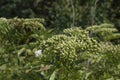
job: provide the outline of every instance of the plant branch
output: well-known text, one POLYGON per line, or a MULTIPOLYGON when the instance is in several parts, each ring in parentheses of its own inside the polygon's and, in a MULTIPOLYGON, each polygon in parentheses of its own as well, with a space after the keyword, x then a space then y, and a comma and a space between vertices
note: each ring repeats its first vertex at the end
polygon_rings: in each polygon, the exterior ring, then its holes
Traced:
POLYGON ((71 27, 74 27, 75 23, 75 10, 73 2, 73 0, 71 0, 72 12, 72 23, 71 27))

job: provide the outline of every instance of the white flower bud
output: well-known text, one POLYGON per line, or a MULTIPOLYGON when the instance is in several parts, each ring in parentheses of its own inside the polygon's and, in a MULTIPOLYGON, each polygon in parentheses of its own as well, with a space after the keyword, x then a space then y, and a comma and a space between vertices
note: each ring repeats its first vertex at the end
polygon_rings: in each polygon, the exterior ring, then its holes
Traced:
POLYGON ((41 56, 42 54, 42 50, 39 50, 35 51, 35 57, 41 56))

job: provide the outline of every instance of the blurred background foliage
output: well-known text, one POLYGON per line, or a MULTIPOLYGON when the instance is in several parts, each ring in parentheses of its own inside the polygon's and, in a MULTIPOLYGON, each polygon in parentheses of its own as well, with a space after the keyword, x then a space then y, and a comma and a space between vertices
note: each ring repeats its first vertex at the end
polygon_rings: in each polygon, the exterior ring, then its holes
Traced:
MULTIPOLYGON (((120 21, 120 9, 119 5, 120 1, 118 0, 1 0, 0 3, 0 17, 13 18, 13 17, 26 18, 34 18, 38 17, 41 18, 41 17, 45 19, 46 23, 46 26, 62 29, 62 28, 71 27, 72 21, 73 16, 72 13, 73 10, 71 1, 72 1, 74 6, 74 10, 75 16, 74 14, 75 22, 75 26, 81 26, 84 28, 89 25, 99 24, 104 23, 114 23, 115 25, 119 25, 120 21)), ((118 28, 120 27, 118 26, 117 26, 118 28)))

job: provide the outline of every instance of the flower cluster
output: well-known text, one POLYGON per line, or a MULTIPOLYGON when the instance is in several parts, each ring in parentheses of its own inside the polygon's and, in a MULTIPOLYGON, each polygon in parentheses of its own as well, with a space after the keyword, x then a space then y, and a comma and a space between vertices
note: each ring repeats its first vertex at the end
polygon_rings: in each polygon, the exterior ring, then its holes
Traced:
POLYGON ((98 52, 99 54, 99 45, 96 40, 93 40, 95 39, 89 37, 88 32, 85 30, 84 30, 77 28, 72 28, 68 29, 65 29, 63 32, 63 34, 57 35, 55 35, 50 38, 42 43, 42 47, 44 51, 42 52, 46 54, 46 60, 51 62, 54 63, 60 62, 64 64, 64 63, 68 61, 71 62, 81 59, 78 57, 83 54, 85 55, 85 58, 90 58, 90 56, 92 60, 93 56, 92 58, 91 55, 97 55, 98 52), (49 59, 47 58, 48 56, 49 58, 49 59))

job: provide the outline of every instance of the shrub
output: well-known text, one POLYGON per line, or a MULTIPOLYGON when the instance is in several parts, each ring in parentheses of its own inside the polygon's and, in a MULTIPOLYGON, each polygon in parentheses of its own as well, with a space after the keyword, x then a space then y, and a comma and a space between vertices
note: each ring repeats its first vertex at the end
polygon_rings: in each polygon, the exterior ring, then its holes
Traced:
MULTIPOLYGON (((55 66, 55 68, 59 70, 57 74, 58 74, 57 78, 59 79, 57 80, 66 79, 70 79, 68 80, 76 79, 76 76, 81 74, 77 74, 76 75, 75 72, 76 71, 76 73, 81 69, 82 69, 84 64, 84 68, 88 68, 87 67, 88 63, 87 63, 89 60, 89 64, 94 64, 91 62, 95 62, 93 61, 97 60, 99 53, 99 45, 96 40, 93 39, 89 37, 88 32, 84 30, 77 28, 69 28, 71 29, 66 29, 62 32, 64 33, 60 35, 55 35, 50 38, 47 40, 43 42, 41 47, 43 51, 43 53, 42 62, 43 60, 45 65, 46 64, 47 66, 47 64, 55 66), (69 73, 70 70, 73 73, 69 73), (64 74, 64 76, 60 74, 60 73, 64 74), (78 70, 77 72, 75 69, 77 69, 78 70), (82 64, 80 65, 78 66, 78 64, 82 64), (71 75, 72 77, 69 76, 71 75), (64 70, 63 68, 64 66, 64 70), (73 75, 75 76, 72 76, 73 75), (78 69, 77 68, 78 67, 78 69)), ((81 77, 80 75, 78 79, 81 77)))
POLYGON ((31 34, 35 34, 33 33, 36 32, 39 30, 45 30, 45 28, 42 23, 43 23, 43 19, 36 18, 34 19, 18 19, 20 18, 9 19, 1 18, 0 21, 1 25, 0 23, 0 27, 1 31, 0 29, 0 36, 1 34, 2 38, 5 42, 7 40, 10 42, 8 43, 17 44, 23 44, 29 42, 31 38, 30 37, 31 34))
MULTIPOLYGON (((41 33, 41 30, 37 29, 39 31, 35 32, 34 33, 33 29, 30 29, 31 35, 37 40, 33 42, 23 43, 22 45, 18 44, 14 44, 10 46, 6 45, 8 47, 4 47, 4 51, 0 52, 0 76, 1 74, 0 79, 7 79, 11 80, 14 79, 18 79, 25 80, 23 79, 30 80, 35 80, 39 79, 44 80, 101 80, 114 79, 116 80, 120 78, 120 61, 119 63, 120 57, 120 45, 118 44, 115 45, 110 42, 102 41, 95 40, 100 38, 96 35, 93 36, 93 34, 91 35, 90 31, 93 31, 93 33, 99 28, 97 27, 93 27, 85 29, 84 30, 80 28, 76 27, 72 28, 64 29, 62 33, 61 34, 53 35, 48 32, 50 31, 41 33), (50 34, 45 39, 46 34, 50 34)), ((4 25, 3 24, 3 21, 5 26, 9 25, 7 20, 3 18, 0 24, 4 25)), ((9 39, 5 42, 7 43, 11 43, 9 39)), ((23 34, 27 34, 26 32, 22 32, 23 34)), ((22 30, 26 29, 24 26, 22 30)), ((107 27, 105 24, 103 27, 107 27)), ((1 37, 5 40, 7 39, 5 38, 1 37)), ((18 33, 22 34, 20 33, 18 29, 18 33)), ((112 26, 110 27, 114 29, 112 26)), ((95 32, 95 34, 99 34, 97 33, 95 32)))
MULTIPOLYGON (((27 67, 27 69, 30 68, 29 64, 34 64, 34 62, 36 63, 38 62, 34 61, 34 54, 33 54, 38 48, 39 43, 44 39, 45 39, 44 35, 51 34, 47 31, 49 30, 45 31, 45 27, 43 25, 44 22, 43 19, 36 18, 32 19, 24 19, 16 18, 12 19, 0 18, 0 40, 1 44, 0 49, 0 67, 0 79, 9 79, 7 80, 16 79, 23 79, 23 75, 24 73, 24 78, 29 76, 33 74, 34 72, 34 71, 30 74, 28 74, 25 72, 27 67), (44 37, 41 37, 42 36, 44 37)), ((31 79, 30 78, 27 78, 27 79, 31 79)), ((31 78, 32 79, 34 79, 35 78, 31 78)), ((37 76, 36 78, 38 78, 37 76)))
POLYGON ((89 31, 91 37, 93 37, 99 41, 107 41, 112 42, 116 44, 119 44, 120 40, 119 42, 120 36, 120 34, 118 30, 111 24, 100 24, 102 25, 97 25, 91 26, 85 29, 88 31, 89 31))
POLYGON ((53 77, 59 80, 65 79, 70 80, 84 79, 87 80, 94 80, 99 79, 97 80, 111 79, 111 78, 115 79, 119 79, 119 56, 120 58, 119 51, 120 53, 119 48, 120 48, 119 44, 117 45, 113 45, 112 43, 102 42, 98 42, 94 39, 90 37, 88 31, 80 29, 81 28, 72 28, 68 29, 65 29, 61 35, 55 35, 50 38, 42 43, 41 49, 43 50, 43 54, 42 58, 43 64, 47 65, 51 65, 55 67, 53 67, 49 68, 53 70, 53 74, 57 76, 53 77))

